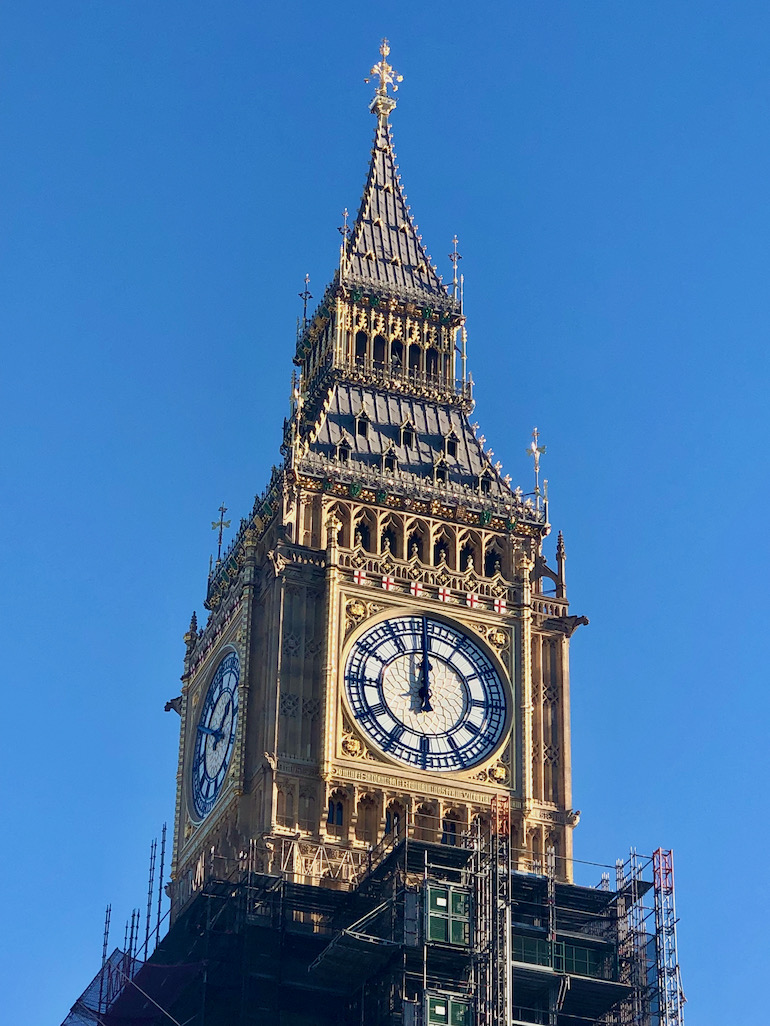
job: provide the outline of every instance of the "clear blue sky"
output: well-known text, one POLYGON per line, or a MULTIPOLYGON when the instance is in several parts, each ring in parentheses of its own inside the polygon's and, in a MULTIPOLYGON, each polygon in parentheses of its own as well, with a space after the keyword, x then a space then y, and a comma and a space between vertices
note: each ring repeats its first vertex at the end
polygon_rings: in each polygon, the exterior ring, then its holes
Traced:
POLYGON ((7 0, 0 18, 2 445, 3 800, 1 982, 5 1022, 56 1025, 98 967, 104 905, 112 901, 116 942, 131 908, 145 901, 148 842, 172 816, 179 720, 162 705, 179 690, 184 630, 202 600, 217 508, 224 498, 237 524, 277 461, 303 275, 318 298, 335 265, 341 209, 357 209, 374 129, 364 79, 385 34, 404 81, 392 122, 406 191, 429 250, 448 276, 451 236, 458 233, 466 281, 470 366, 478 384, 476 420, 515 482, 532 481, 525 449, 535 423, 546 445, 552 522, 566 534, 571 611, 591 617, 573 638, 573 753, 578 857, 603 862, 661 845, 675 848, 681 956, 690 1024, 765 1024, 757 983, 765 973, 768 725, 767 614, 757 588, 770 573, 766 538, 770 231, 770 10, 765 2, 561 0, 425 4, 195 2, 7 0))

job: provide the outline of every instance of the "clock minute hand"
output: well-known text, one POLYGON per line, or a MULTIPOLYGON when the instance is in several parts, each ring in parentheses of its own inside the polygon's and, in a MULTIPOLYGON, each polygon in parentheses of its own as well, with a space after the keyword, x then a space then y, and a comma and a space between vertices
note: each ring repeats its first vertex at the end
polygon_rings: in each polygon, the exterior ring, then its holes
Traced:
POLYGON ((421 700, 421 711, 428 712, 433 711, 430 702, 431 693, 430 688, 430 676, 429 678, 430 665, 428 657, 428 648, 427 619, 423 615, 422 624, 422 653, 423 657, 422 666, 422 684, 419 690, 418 694, 421 700))

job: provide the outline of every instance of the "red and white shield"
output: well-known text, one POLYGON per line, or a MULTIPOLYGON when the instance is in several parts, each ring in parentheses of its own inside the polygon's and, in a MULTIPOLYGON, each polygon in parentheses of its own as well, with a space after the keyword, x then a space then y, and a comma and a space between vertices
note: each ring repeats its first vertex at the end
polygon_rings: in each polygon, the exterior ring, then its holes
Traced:
POLYGON ((381 585, 384 590, 389 591, 395 589, 395 581, 393 577, 388 575, 384 575, 382 579, 381 585))
POLYGON ((476 608, 479 604, 479 600, 478 596, 474 593, 468 593, 466 596, 466 604, 472 608, 476 608))
POLYGON ((354 582, 358 585, 365 583, 366 579, 366 573, 362 570, 358 569, 353 572, 353 578, 354 582))
POLYGON ((506 604, 506 600, 501 598, 494 599, 494 611, 497 613, 505 613, 507 608, 506 604))
POLYGON ((438 597, 440 601, 445 602, 450 601, 451 597, 451 591, 445 587, 443 587, 438 590, 438 597))
POLYGON ((418 597, 422 595, 423 589, 422 583, 417 581, 412 581, 410 584, 410 594, 415 597, 418 597))

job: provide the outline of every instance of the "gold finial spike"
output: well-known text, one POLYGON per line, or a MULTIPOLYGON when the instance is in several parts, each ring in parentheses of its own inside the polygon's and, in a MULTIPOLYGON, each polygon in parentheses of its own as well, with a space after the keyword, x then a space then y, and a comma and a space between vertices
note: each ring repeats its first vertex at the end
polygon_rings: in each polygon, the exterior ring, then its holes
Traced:
POLYGON ((211 523, 212 530, 219 530, 218 543, 218 550, 217 563, 219 563, 221 559, 221 555, 223 530, 230 527, 230 520, 225 520, 223 515, 227 512, 227 508, 223 502, 218 511, 220 512, 220 517, 219 521, 211 523))
POLYGON ((538 445, 539 439, 539 432, 535 426, 532 433, 532 441, 526 451, 533 459, 535 479, 535 486, 534 493, 537 498, 539 505, 539 500, 541 493, 539 483, 540 459, 546 452, 546 447, 538 445))
MULTIPOLYGON (((387 118, 396 105, 396 99, 388 94, 388 87, 392 86, 394 92, 398 91, 398 83, 403 82, 403 76, 396 73, 393 67, 388 63, 387 58, 390 52, 389 42, 385 37, 381 43, 380 48, 381 60, 371 68, 370 75, 379 79, 374 99, 371 104, 370 109, 380 117, 387 118)), ((370 78, 364 80, 369 83, 370 78)))

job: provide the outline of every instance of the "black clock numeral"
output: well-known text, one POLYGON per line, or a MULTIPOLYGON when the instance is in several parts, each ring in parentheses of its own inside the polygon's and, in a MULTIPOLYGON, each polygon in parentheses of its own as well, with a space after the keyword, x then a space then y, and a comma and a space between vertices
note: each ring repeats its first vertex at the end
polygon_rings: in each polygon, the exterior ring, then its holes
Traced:
POLYGON ((420 737, 420 758, 421 766, 424 770, 427 765, 427 759, 430 753, 430 739, 424 735, 420 737))

